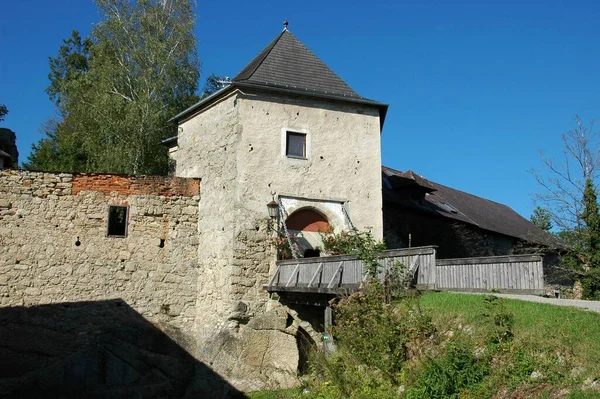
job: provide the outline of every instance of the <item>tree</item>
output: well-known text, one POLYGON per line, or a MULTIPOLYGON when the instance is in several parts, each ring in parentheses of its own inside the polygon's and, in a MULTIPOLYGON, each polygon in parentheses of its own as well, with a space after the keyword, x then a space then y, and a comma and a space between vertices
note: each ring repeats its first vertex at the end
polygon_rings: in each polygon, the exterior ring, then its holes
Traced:
POLYGON ((549 232, 552 228, 552 215, 545 209, 539 206, 534 209, 532 216, 531 214, 530 220, 533 224, 545 231, 549 232))
POLYGON ((8 113, 9 112, 7 108, 4 104, 0 104, 0 122, 4 121, 5 117, 8 113))
POLYGON ((600 167, 599 139, 592 122, 588 127, 583 125, 578 115, 575 119, 576 127, 562 136, 563 146, 563 161, 558 163, 554 160, 547 157, 540 151, 544 168, 541 172, 534 170, 530 171, 544 191, 535 195, 536 200, 545 205, 545 209, 551 214, 553 223, 562 231, 569 231, 580 230, 586 226, 582 217, 584 210, 584 194, 586 187, 586 183, 588 179, 593 183, 597 181, 600 167))
POLYGON ((564 144, 563 153, 563 162, 558 164, 551 159, 541 156, 547 173, 532 172, 540 185, 545 189, 544 193, 537 195, 537 199, 545 203, 554 223, 562 230, 557 235, 569 246, 569 253, 563 257, 562 265, 572 268, 587 271, 600 268, 600 216, 598 210, 596 181, 597 183, 600 160, 598 141, 598 136, 592 123, 587 127, 583 125, 580 118, 575 117, 576 128, 561 136, 564 144))
POLYGON ((50 84, 46 91, 50 98, 59 108, 66 107, 65 101, 68 99, 74 85, 79 79, 83 77, 88 70, 91 53, 92 41, 88 38, 83 41, 78 31, 73 30, 69 39, 64 39, 56 58, 49 57, 50 71, 49 76, 50 84))
POLYGON ((226 77, 218 76, 212 73, 207 79, 203 88, 201 97, 202 99, 207 97, 224 87, 223 82, 228 80, 226 77))
POLYGON ((62 44, 57 57, 50 59, 50 85, 46 91, 58 107, 61 118, 45 125, 46 137, 33 147, 28 166, 40 169, 56 166, 61 170, 84 171, 100 171, 139 174, 165 174, 169 168, 166 149, 159 145, 160 140, 175 135, 175 126, 168 123, 170 117, 193 103, 199 75, 199 65, 193 33, 194 17, 190 0, 95 0, 104 18, 93 30, 89 38, 82 40, 76 32, 62 44), (53 164, 47 154, 55 155, 58 159, 53 164))
POLYGON ((72 121, 79 119, 85 121, 88 116, 86 108, 78 105, 83 102, 84 88, 82 84, 88 71, 93 44, 90 39, 83 40, 78 32, 74 30, 68 39, 64 39, 56 57, 49 57, 50 71, 48 76, 50 83, 46 91, 50 99, 55 103, 61 119, 50 118, 42 125, 41 129, 45 136, 37 144, 33 144, 28 160, 23 165, 26 169, 60 171, 93 171, 93 166, 88 163, 88 150, 84 145, 85 134, 93 134, 91 127, 84 122, 79 130, 72 121))
POLYGON ((597 200, 597 191, 589 177, 586 181, 583 200, 583 212, 581 216, 585 228, 580 231, 580 240, 582 245, 580 257, 584 265, 584 269, 588 270, 592 268, 596 268, 600 267, 600 218, 597 200))

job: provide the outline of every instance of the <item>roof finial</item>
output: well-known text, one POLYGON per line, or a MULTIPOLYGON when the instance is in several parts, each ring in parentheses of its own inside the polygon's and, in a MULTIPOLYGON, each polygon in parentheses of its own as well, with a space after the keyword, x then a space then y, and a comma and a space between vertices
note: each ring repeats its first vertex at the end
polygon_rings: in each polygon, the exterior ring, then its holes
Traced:
POLYGON ((287 30, 288 24, 289 24, 287 19, 285 19, 283 23, 284 27, 284 30, 287 30))

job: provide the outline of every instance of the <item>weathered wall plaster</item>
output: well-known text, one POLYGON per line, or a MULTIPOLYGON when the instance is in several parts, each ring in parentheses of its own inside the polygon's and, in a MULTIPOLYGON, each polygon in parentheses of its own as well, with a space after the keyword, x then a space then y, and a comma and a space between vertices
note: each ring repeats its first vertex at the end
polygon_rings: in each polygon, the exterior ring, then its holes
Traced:
POLYGON ((65 302, 99 300, 120 298, 145 317, 159 323, 165 323, 184 332, 187 342, 183 344, 190 348, 192 337, 190 329, 186 327, 194 322, 196 315, 198 237, 197 230, 199 183, 196 179, 59 174, 13 170, 2 170, 0 176, 0 306, 26 306, 65 302), (129 205, 129 221, 127 238, 106 237, 108 205, 129 205), (162 238, 164 247, 159 246, 162 238))
MULTIPOLYGON (((379 111, 373 107, 298 97, 287 97, 261 92, 234 92, 181 123, 176 152, 172 155, 177 161, 176 176, 203 178, 203 190, 199 216, 200 260, 205 276, 198 301, 198 310, 204 309, 211 314, 197 326, 200 334, 208 338, 223 327, 236 328, 240 308, 246 308, 246 315, 260 314, 267 297, 261 286, 267 282, 270 268, 274 268, 275 257, 269 241, 272 233, 268 231, 266 205, 273 192, 316 201, 334 199, 347 202, 347 208, 353 223, 358 229, 370 229, 377 238, 382 238, 380 132, 379 111), (307 159, 292 159, 282 154, 286 129, 309 134, 307 159)), ((332 221, 337 225, 346 226, 344 219, 332 221)))

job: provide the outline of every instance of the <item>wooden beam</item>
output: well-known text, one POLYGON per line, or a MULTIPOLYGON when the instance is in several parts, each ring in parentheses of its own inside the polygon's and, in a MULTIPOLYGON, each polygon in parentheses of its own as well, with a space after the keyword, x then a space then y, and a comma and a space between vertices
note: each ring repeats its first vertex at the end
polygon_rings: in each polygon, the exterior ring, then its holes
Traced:
POLYGON ((274 283, 276 278, 280 275, 280 270, 281 266, 277 266, 277 268, 273 276, 269 281, 268 285, 269 287, 273 286, 274 283))
POLYGON ((292 285, 292 281, 297 277, 297 272, 298 274, 300 264, 296 264, 296 265, 291 275, 286 284, 286 287, 290 287, 292 285))
POLYGON ((339 264, 337 269, 329 283, 327 287, 328 288, 333 288, 335 284, 334 283, 336 279, 343 269, 343 262, 342 260, 339 264))
POLYGON ((332 309, 331 307, 328 303, 324 311, 324 328, 326 334, 327 332, 330 336, 330 340, 331 338, 332 318, 332 309))
POLYGON ((317 276, 322 275, 323 267, 323 262, 320 262, 320 263, 315 273, 311 279, 308 285, 308 287, 312 287, 315 282, 317 278, 317 276))
POLYGON ((420 255, 417 254, 413 259, 409 268, 409 272, 413 272, 413 271, 418 260, 420 255))

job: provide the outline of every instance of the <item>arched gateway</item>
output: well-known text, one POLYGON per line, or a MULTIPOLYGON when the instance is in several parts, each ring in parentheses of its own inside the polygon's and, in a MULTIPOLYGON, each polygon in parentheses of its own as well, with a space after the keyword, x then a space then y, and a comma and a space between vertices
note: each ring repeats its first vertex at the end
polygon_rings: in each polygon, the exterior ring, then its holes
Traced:
POLYGON ((290 234, 295 234, 298 240, 297 244, 300 250, 300 254, 305 257, 319 256, 319 250, 323 250, 322 235, 333 231, 327 218, 322 214, 313 209, 307 208, 303 208, 292 213, 287 219, 285 223, 290 234))

